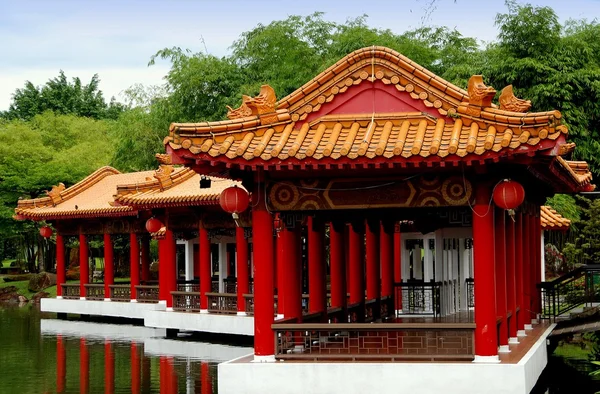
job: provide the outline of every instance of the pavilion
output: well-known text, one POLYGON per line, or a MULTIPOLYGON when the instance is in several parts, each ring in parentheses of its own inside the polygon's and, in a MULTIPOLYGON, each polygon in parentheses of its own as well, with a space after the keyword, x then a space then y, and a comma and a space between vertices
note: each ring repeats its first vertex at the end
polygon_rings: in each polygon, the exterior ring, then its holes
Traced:
POLYGON ((442 79, 392 49, 371 46, 351 53, 292 93, 278 101, 271 86, 264 85, 256 98, 245 96, 240 107, 228 113, 229 121, 172 124, 164 143, 172 161, 205 175, 217 174, 239 180, 252 193, 251 220, 254 255, 254 356, 219 365, 220 392, 317 392, 392 392, 399 381, 410 392, 478 393, 484 384, 489 393, 529 393, 546 363, 545 338, 552 328, 536 321, 542 305, 536 286, 541 279, 541 206, 551 194, 594 190, 587 164, 566 159, 576 146, 566 142, 568 130, 559 111, 528 112, 532 103, 515 97, 511 85, 503 89, 497 106, 493 101, 497 91, 485 85, 481 76, 472 76, 466 91, 442 79), (506 211, 496 196, 503 202, 524 191, 524 202, 506 211), (527 343, 529 351, 510 362, 503 355, 527 343), (302 278, 308 278, 308 314, 303 314, 302 278), (278 305, 283 304, 283 319, 275 319, 275 288, 279 288, 278 305), (508 185, 522 192, 505 193, 508 185))

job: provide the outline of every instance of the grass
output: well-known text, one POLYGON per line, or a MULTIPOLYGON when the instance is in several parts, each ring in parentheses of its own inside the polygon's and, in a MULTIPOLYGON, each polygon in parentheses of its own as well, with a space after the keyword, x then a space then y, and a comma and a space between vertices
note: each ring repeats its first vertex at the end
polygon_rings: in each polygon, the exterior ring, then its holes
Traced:
POLYGON ((588 360, 588 356, 590 353, 589 347, 585 343, 583 347, 579 344, 567 343, 563 342, 554 350, 553 354, 560 357, 573 359, 588 360))

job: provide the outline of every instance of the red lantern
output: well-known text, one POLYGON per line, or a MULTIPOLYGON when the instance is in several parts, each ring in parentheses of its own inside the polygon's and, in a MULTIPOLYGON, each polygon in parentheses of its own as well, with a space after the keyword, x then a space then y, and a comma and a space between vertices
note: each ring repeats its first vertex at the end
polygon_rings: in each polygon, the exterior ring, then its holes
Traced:
POLYGON ((248 192, 244 189, 235 185, 223 190, 220 196, 219 203, 223 210, 227 212, 232 213, 235 219, 239 218, 238 214, 244 211, 248 208, 249 204, 249 197, 248 192))
POLYGON ((506 179, 497 184, 493 192, 493 198, 494 202, 497 206, 506 210, 513 210, 519 206, 524 201, 525 193, 523 186, 519 183, 511 180, 506 179))
POLYGON ((53 233, 52 229, 48 226, 42 226, 39 231, 41 236, 45 238, 49 238, 51 237, 53 233))
POLYGON ((162 222, 156 218, 152 217, 153 218, 148 219, 145 225, 147 231, 151 233, 155 233, 159 231, 163 226, 162 222))

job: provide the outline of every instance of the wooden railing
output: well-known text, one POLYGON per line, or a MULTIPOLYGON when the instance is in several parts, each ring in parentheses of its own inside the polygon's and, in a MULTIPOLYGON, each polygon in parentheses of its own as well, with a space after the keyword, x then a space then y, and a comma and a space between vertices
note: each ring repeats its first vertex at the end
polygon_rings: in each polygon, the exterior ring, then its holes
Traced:
POLYGON ((200 312, 200 292, 173 291, 171 294, 173 298, 173 310, 177 311, 188 312, 200 312))
POLYGON ((402 310, 401 314, 418 315, 429 315, 438 316, 441 312, 441 291, 442 283, 432 281, 428 282, 420 281, 409 281, 395 283, 396 309, 402 310))
POLYGON ((86 300, 104 300, 105 296, 104 293, 104 284, 84 284, 84 286, 86 290, 86 300))
POLYGON ((137 285, 136 288, 136 298, 137 302, 148 303, 158 303, 159 299, 159 286, 137 285))
POLYGON ((231 314, 237 314, 237 294, 219 293, 206 293, 208 300, 208 313, 231 314))
POLYGON ((474 309, 475 304, 474 289, 474 279, 472 278, 466 278, 465 281, 466 286, 467 304, 467 308, 472 309, 474 309))
POLYGON ((211 292, 218 293, 219 291, 219 282, 218 280, 214 281, 215 280, 211 281, 211 292))
POLYGON ((61 284, 62 292, 62 297, 65 299, 80 299, 80 285, 78 284, 69 284, 63 283, 61 284))
POLYGON ((127 285, 109 285, 110 291, 110 297, 111 301, 124 302, 129 302, 131 299, 131 287, 128 283, 127 285))
POLYGON ((182 292, 200 292, 200 287, 199 283, 178 283, 177 286, 177 291, 182 292))
POLYGON ((245 304, 245 311, 247 315, 254 315, 254 295, 252 294, 244 294, 245 304))
POLYGON ((474 356, 473 342, 475 325, 471 323, 381 323, 374 324, 362 323, 343 323, 339 324, 315 323, 296 323, 293 318, 278 321, 272 325, 275 335, 275 355, 277 359, 316 360, 426 360, 472 360, 474 356))

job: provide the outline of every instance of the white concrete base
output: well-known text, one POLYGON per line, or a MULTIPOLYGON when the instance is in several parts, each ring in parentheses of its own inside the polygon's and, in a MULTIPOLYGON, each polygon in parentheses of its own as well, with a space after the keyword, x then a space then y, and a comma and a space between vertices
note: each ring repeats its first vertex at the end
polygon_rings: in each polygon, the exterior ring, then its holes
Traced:
POLYGON ((248 316, 246 312, 238 311, 237 314, 237 316, 248 316))
POLYGON ((158 356, 163 355, 186 358, 201 359, 207 359, 219 362, 224 362, 247 355, 253 352, 253 348, 249 347, 233 346, 203 342, 175 340, 176 339, 150 338, 144 340, 144 353, 158 356))
POLYGON ((223 363, 218 366, 219 394, 257 394, 267 393, 290 394, 361 394, 368 393, 389 394, 401 392, 415 394, 443 393, 448 394, 529 394, 536 383, 547 362, 546 338, 554 327, 552 325, 538 340, 518 364, 478 363, 456 363, 364 362, 345 362, 341 363, 329 362, 247 362, 240 360, 223 363))
POLYGON ((171 307, 166 307, 165 311, 166 310, 168 312, 172 312, 175 310, 171 307))
POLYGON ((537 319, 532 319, 531 323, 532 325, 536 325, 539 324, 539 320, 537 319))
POLYGON ((80 297, 79 300, 86 301, 86 297, 80 297))
POLYGON ((510 345, 500 345, 498 349, 498 353, 504 354, 509 353, 511 352, 509 346, 510 345))
POLYGON ((177 312, 157 311, 152 311, 145 314, 144 325, 149 327, 166 328, 209 333, 239 335, 250 336, 254 336, 254 318, 249 316, 226 315, 177 312))
POLYGON ((517 337, 526 337, 527 335, 525 331, 526 330, 518 330, 517 333, 517 337))
POLYGON ((525 324, 524 327, 525 330, 533 330, 532 324, 525 324))
POLYGON ((164 305, 151 303, 137 303, 133 304, 128 302, 110 302, 83 300, 63 299, 41 298, 41 311, 46 312, 93 315, 98 316, 119 317, 124 318, 139 319, 143 319, 148 312, 155 311, 164 310, 164 305))
POLYGON ((57 296, 56 299, 63 299, 63 297, 61 296, 57 296))
POLYGON ((285 318, 284 317, 284 315, 282 314, 277 314, 275 318, 276 320, 281 319, 285 318))
POLYGON ((104 302, 111 302, 113 301, 109 298, 104 298, 104 302))
POLYGON ((273 355, 262 356, 258 355, 254 355, 254 357, 252 361, 254 363, 272 363, 276 362, 275 356, 273 355))
POLYGON ((475 355, 473 362, 474 363, 500 363, 500 360, 498 355, 488 356, 481 356, 475 355))
POLYGON ((517 337, 510 337, 509 340, 509 345, 515 345, 520 343, 517 337))
POLYGON ((209 313, 208 310, 204 309, 201 309, 200 312, 202 314, 207 314, 209 313))
POLYGON ((138 302, 137 299, 131 299, 130 302, 133 303, 137 303, 138 302))

